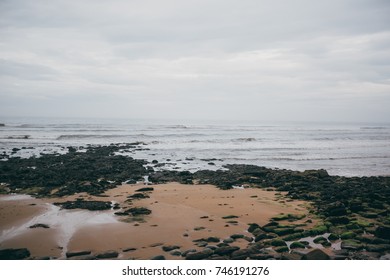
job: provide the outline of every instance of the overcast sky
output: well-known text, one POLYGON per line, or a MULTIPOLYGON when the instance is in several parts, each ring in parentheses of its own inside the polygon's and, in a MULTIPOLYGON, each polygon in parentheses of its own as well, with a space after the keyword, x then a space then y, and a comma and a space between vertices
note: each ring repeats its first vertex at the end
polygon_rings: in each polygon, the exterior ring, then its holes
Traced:
POLYGON ((17 116, 149 118, 185 119, 226 119, 272 121, 390 121, 390 0, 329 0, 325 1, 299 0, 86 0, 81 1, 61 0, 0 0, 0 116, 17 116))

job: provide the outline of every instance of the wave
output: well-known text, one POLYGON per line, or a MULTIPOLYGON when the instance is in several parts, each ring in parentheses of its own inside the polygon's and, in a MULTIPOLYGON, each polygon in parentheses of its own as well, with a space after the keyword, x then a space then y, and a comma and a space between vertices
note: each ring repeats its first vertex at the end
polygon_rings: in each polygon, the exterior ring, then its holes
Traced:
POLYGON ((360 127, 361 130, 378 130, 389 129, 390 127, 382 126, 371 126, 373 127, 369 126, 365 126, 367 127, 360 127))

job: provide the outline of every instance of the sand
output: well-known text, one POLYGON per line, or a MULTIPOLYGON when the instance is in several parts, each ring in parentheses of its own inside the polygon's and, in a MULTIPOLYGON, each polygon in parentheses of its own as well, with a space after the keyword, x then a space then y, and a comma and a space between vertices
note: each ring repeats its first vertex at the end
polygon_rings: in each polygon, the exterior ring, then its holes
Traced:
MULTIPOLYGON (((274 191, 267 191, 260 189, 241 189, 221 190, 211 185, 184 185, 176 183, 153 185, 154 191, 148 192, 149 198, 126 202, 128 196, 145 185, 125 185, 109 190, 105 193, 106 197, 96 197, 85 194, 80 194, 59 199, 32 199, 8 201, 0 201, 0 208, 1 236, 12 228, 24 226, 24 230, 5 240, 1 241, 0 248, 8 248, 25 247, 30 249, 33 257, 51 256, 63 259, 66 251, 76 251, 89 250, 95 253, 114 250, 120 253, 119 258, 124 259, 148 259, 157 255, 163 255, 168 259, 182 259, 162 250, 163 245, 178 245, 181 251, 191 249, 199 249, 192 240, 213 236, 224 239, 233 234, 243 234, 247 236, 252 236, 247 231, 249 223, 265 224, 273 217, 281 213, 302 214, 308 214, 307 203, 300 201, 290 201, 283 199, 283 195, 274 191), (122 211, 130 207, 145 207, 151 210, 151 214, 135 220, 128 217, 121 217, 114 215, 115 210, 101 211, 75 210, 60 210, 56 207, 49 209, 47 203, 77 199, 77 197, 83 197, 87 200, 97 200, 117 202, 124 208, 116 211, 122 211), (28 226, 40 215, 39 223, 46 220, 50 225, 49 229, 36 228, 31 230, 28 226), (229 215, 234 215, 238 218, 224 219, 229 215), (122 251, 130 248, 136 249, 126 252, 122 251), (50 215, 44 215, 45 211, 50 211, 50 215)), ((245 248, 249 243, 241 238, 232 244, 245 248)))

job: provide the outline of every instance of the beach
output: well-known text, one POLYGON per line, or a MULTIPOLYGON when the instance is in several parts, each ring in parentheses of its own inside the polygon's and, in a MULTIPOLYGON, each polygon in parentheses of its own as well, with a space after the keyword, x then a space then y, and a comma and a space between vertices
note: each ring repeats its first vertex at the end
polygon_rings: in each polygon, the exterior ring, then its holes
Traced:
POLYGON ((136 142, 106 146, 66 147, 66 153, 42 154, 38 157, 11 157, 1 162, 0 209, 0 259, 7 259, 203 259, 387 259, 390 253, 389 198, 390 176, 354 177, 332 176, 324 169, 299 171, 284 169, 273 169, 255 165, 237 164, 227 164, 218 170, 201 169, 194 172, 161 168, 161 162, 155 160, 137 159, 123 154, 141 150, 153 152, 145 143, 136 142))
MULTIPOLYGON (((115 251, 120 253, 119 258, 149 259, 155 256, 162 255, 167 259, 182 259, 163 250, 162 246, 177 246, 182 251, 201 248, 195 245, 193 240, 204 239, 215 237, 222 241, 227 239, 233 234, 247 236, 248 240, 242 238, 234 240, 230 245, 246 248, 251 237, 247 230, 250 223, 266 224, 271 218, 280 214, 299 214, 308 215, 307 203, 300 201, 291 201, 287 202, 282 199, 283 194, 273 191, 267 191, 259 189, 241 189, 221 190, 211 185, 192 186, 174 183, 153 186, 154 191, 148 192, 150 197, 126 204, 141 207, 147 207, 152 213, 138 220, 117 217, 116 221, 108 221, 104 219, 94 223, 78 224, 66 244, 67 252, 90 251, 92 255, 108 251, 115 251), (225 218, 230 216, 234 218, 225 218)), ((61 216, 57 215, 58 220, 51 224, 49 219, 47 225, 51 228, 27 228, 37 215, 41 215, 48 212, 47 203, 61 200, 45 199, 34 199, 26 197, 18 200, 6 201, 2 200, 0 214, 3 233, 6 229, 15 228, 25 225, 25 230, 17 232, 1 242, 3 247, 13 247, 17 245, 29 248, 33 258, 52 257, 61 258, 67 253, 61 251, 61 227, 56 229, 56 224, 61 223, 61 216)), ((74 200, 80 198, 88 200, 113 201, 125 206, 127 198, 144 185, 123 185, 103 193, 108 197, 96 197, 83 193, 70 197, 64 197, 62 200, 74 200)))

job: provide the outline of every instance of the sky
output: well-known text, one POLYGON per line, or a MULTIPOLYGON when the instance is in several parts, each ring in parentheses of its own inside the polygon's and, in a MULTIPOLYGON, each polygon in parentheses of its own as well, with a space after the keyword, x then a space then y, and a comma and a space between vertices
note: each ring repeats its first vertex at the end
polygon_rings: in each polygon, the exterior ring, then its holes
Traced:
POLYGON ((200 120, 374 122, 390 122, 390 15, 390 0, 331 0, 323 1, 301 0, 116 0, 86 0, 82 1, 60 0, 0 0, 0 117, 63 117, 200 120))

